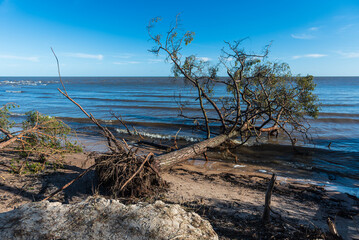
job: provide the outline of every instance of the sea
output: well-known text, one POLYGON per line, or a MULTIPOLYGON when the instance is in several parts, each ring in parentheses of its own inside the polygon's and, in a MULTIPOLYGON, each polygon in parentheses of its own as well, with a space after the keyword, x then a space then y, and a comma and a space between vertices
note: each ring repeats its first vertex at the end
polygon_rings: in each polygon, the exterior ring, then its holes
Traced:
MULTIPOLYGON (((320 113, 318 118, 309 120, 310 127, 309 138, 299 140, 297 144, 304 154, 299 154, 293 150, 288 140, 282 137, 278 138, 264 139, 259 142, 252 142, 243 155, 238 148, 238 162, 232 166, 243 171, 246 165, 258 165, 258 171, 270 174, 274 172, 278 173, 281 179, 295 178, 302 182, 306 182, 320 185, 331 191, 341 191, 359 197, 359 77, 315 77, 316 88, 314 93, 319 97, 320 107, 320 113)), ((199 141, 205 137, 204 133, 196 129, 197 122, 192 118, 201 114, 198 104, 193 101, 197 92, 182 80, 169 77, 62 77, 65 87, 68 94, 88 112, 92 114, 115 133, 120 134, 126 133, 125 129, 114 116, 124 120, 132 130, 148 137, 164 139, 171 139, 177 134, 177 139, 183 139, 190 143, 199 141)), ((11 111, 13 120, 19 124, 24 118, 26 112, 35 110, 44 114, 57 117, 64 121, 81 134, 92 136, 99 134, 96 128, 77 107, 60 93, 58 89, 64 90, 58 77, 0 77, 0 105, 13 102, 19 106, 11 111)), ((219 100, 225 93, 225 88, 216 87, 213 97, 219 100)))

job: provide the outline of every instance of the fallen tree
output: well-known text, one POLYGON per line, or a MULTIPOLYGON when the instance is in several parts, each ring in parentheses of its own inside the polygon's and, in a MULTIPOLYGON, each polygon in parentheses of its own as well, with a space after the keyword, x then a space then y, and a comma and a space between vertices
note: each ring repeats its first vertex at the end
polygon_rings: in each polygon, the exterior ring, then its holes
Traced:
POLYGON ((100 184, 106 185, 114 196, 139 196, 148 193, 149 185, 155 184, 155 188, 161 189, 166 185, 160 178, 159 171, 164 171, 179 163, 204 153, 209 149, 219 146, 232 138, 239 138, 242 145, 252 138, 258 138, 263 133, 268 133, 268 136, 277 135, 281 132, 289 138, 294 147, 296 140, 296 134, 307 136, 308 126, 306 117, 316 117, 318 113, 317 99, 313 92, 315 86, 312 76, 301 77, 292 75, 288 65, 284 63, 272 63, 268 61, 269 46, 266 46, 262 54, 247 53, 244 49, 240 48, 242 41, 226 42, 226 46, 222 51, 219 64, 212 66, 207 62, 193 55, 183 57, 182 50, 183 45, 189 45, 193 40, 194 32, 181 33, 178 29, 178 16, 174 25, 163 38, 159 35, 153 35, 153 27, 160 19, 156 18, 151 21, 148 27, 148 32, 155 45, 151 52, 158 54, 164 52, 167 56, 167 60, 172 62, 174 77, 181 76, 195 91, 198 95, 192 100, 197 102, 202 116, 197 118, 187 114, 181 109, 181 116, 194 120, 206 134, 207 139, 187 147, 158 156, 151 154, 144 156, 136 156, 137 149, 127 145, 125 140, 120 141, 105 127, 101 126, 94 116, 88 113, 75 101, 69 96, 61 79, 58 60, 54 52, 58 64, 59 75, 63 90, 57 90, 72 102, 100 129, 107 140, 111 153, 99 157, 92 167, 96 167, 100 180, 100 184), (220 96, 216 96, 215 92, 218 86, 224 86, 228 90, 220 96), (225 78, 217 76, 221 67, 229 75, 225 78))
POLYGON ((166 60, 172 63, 172 69, 175 77, 180 77, 193 88, 197 95, 193 101, 197 102, 202 116, 197 118, 187 114, 181 109, 180 115, 185 118, 194 120, 206 134, 207 140, 186 148, 156 158, 157 164, 161 169, 166 169, 178 163, 193 157, 221 144, 233 137, 240 138, 243 144, 252 138, 259 138, 262 133, 268 133, 268 136, 278 136, 279 132, 284 133, 290 140, 293 146, 297 141, 296 137, 301 136, 307 137, 307 132, 310 126, 307 122, 307 117, 317 117, 318 113, 317 97, 313 93, 315 86, 312 76, 293 76, 287 64, 268 61, 269 45, 265 47, 262 54, 247 53, 241 46, 244 40, 229 42, 225 42, 226 47, 222 49, 222 54, 219 58, 219 64, 211 65, 205 60, 194 55, 184 56, 182 47, 191 43, 194 38, 194 32, 181 32, 178 27, 179 21, 178 15, 174 24, 164 36, 153 33, 154 25, 159 22, 160 18, 151 19, 148 28, 148 34, 156 45, 149 51, 157 55, 163 52, 167 56, 166 60), (228 90, 220 95, 215 93, 222 85, 228 90), (227 77, 219 77, 218 74, 222 69, 227 73, 227 77), (218 136, 212 138, 213 134, 218 136))

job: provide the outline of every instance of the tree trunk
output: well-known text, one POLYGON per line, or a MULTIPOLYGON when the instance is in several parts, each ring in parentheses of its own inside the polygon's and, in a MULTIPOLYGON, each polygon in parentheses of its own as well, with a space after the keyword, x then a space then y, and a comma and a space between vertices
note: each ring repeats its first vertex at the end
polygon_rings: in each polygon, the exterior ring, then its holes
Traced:
POLYGON ((240 133, 236 131, 231 132, 233 133, 227 134, 223 134, 213 138, 208 139, 176 151, 161 155, 155 158, 155 164, 160 171, 167 170, 177 164, 187 160, 205 152, 209 148, 213 148, 218 146, 227 140, 239 134, 240 133))

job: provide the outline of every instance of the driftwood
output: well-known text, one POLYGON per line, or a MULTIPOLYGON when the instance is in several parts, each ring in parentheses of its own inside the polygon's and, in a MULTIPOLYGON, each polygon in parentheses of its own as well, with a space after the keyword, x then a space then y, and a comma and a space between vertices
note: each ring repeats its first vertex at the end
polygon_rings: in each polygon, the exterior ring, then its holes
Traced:
POLYGON ((336 239, 343 239, 340 235, 337 230, 334 222, 328 217, 327 220, 327 222, 330 234, 336 239))
POLYGON ((276 179, 276 175, 274 174, 273 174, 271 179, 268 185, 268 186, 265 197, 265 205, 263 214, 262 219, 263 223, 265 223, 265 224, 270 222, 270 209, 272 192, 274 187, 274 184, 276 179))

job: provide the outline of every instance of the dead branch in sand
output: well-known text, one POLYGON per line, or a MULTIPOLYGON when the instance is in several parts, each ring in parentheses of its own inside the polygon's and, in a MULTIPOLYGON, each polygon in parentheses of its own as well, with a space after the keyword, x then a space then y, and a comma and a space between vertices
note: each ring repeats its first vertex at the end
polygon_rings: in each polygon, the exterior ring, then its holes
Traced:
POLYGON ((54 192, 47 197, 41 200, 41 201, 45 201, 51 198, 68 187, 76 181, 78 180, 90 171, 97 165, 95 164, 89 167, 75 178, 66 184, 65 185, 54 192))
POLYGON ((266 223, 270 223, 270 213, 271 207, 270 209, 272 193, 274 186, 275 181, 276 179, 276 175, 273 173, 272 177, 268 185, 268 186, 265 197, 265 205, 263 214, 262 219, 263 223, 268 224, 266 223))
POLYGON ((327 222, 330 234, 336 239, 343 239, 338 232, 334 222, 328 217, 327 220, 327 222))

